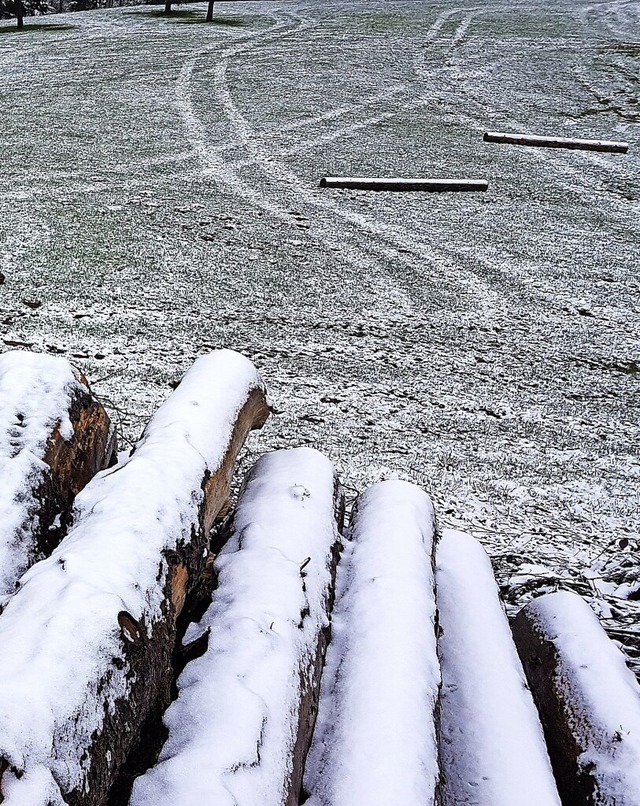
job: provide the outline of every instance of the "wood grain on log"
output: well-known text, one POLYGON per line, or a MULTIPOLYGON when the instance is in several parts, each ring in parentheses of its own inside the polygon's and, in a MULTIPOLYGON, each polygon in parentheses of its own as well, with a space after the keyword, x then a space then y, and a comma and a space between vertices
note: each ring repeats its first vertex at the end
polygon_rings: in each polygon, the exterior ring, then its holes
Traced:
POLYGON ((524 135, 513 133, 491 132, 485 132, 483 138, 485 142, 520 145, 526 146, 596 151, 614 153, 628 153, 628 144, 624 142, 556 137, 549 137, 533 135, 524 135))
POLYGON ((393 178, 367 177, 323 177, 320 181, 320 187, 325 188, 369 190, 376 191, 389 191, 402 192, 406 191, 437 192, 450 192, 454 191, 461 192, 486 191, 489 183, 485 180, 403 178, 399 177, 393 178))
POLYGON ((206 563, 209 526, 228 497, 231 472, 237 454, 251 428, 260 426, 268 415, 263 384, 250 362, 229 350, 198 358, 174 393, 157 412, 130 456, 88 485, 76 498, 72 528, 50 558, 37 564, 25 575, 21 589, 12 597, 0 619, 0 644, 3 648, 3 663, 0 667, 0 757, 6 766, 0 782, 3 795, 19 797, 33 806, 64 802, 73 806, 97 806, 106 803, 108 791, 139 735, 142 724, 165 708, 169 701, 177 613, 206 563), (18 646, 12 638, 17 629, 22 636, 18 646), (23 696, 25 690, 37 692, 37 696, 23 696))
POLYGON ((539 597, 524 607, 513 622, 512 630, 541 718, 563 806, 638 806, 640 802, 640 688, 632 672, 626 667, 622 653, 608 638, 590 607, 576 594, 564 591, 539 597))
POLYGON ((304 763, 316 717, 320 679, 329 633, 329 615, 333 604, 335 572, 344 510, 343 496, 331 462, 314 450, 301 448, 271 453, 261 457, 246 478, 230 530, 231 536, 213 565, 219 581, 206 614, 187 637, 191 640, 208 635, 207 651, 186 666, 178 681, 179 695, 164 716, 169 735, 156 766, 135 781, 130 806, 190 806, 197 803, 225 806, 298 806, 304 763))
POLYGON ((49 555, 59 542, 66 528, 74 498, 98 471, 110 465, 115 458, 116 444, 115 432, 103 407, 93 395, 84 376, 59 357, 20 351, 0 356, 0 531, 0 594, 13 594, 19 578, 36 560, 49 555))

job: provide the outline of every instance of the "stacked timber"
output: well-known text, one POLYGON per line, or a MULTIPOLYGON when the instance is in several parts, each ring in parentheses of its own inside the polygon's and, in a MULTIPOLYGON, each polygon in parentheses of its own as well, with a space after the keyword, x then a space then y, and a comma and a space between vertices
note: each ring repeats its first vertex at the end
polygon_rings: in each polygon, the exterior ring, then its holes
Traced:
POLYGON ((177 613, 205 566, 210 525, 227 500, 233 463, 250 429, 260 426, 268 415, 263 384, 251 362, 230 351, 220 351, 197 359, 174 393, 158 410, 130 455, 92 481, 76 498, 71 529, 49 558, 35 564, 21 579, 21 585, 0 617, 0 643, 3 661, 0 665, 0 784, 5 803, 35 806, 104 804, 115 776, 138 737, 142 723, 168 704, 172 677, 170 660, 175 641, 177 613))
POLYGON ((263 455, 248 474, 241 492, 229 539, 214 563, 218 581, 211 604, 200 623, 187 633, 186 641, 208 634, 208 647, 203 655, 188 665, 178 680, 179 696, 164 716, 169 735, 157 765, 135 782, 130 806, 192 806, 199 803, 231 806, 298 806, 304 761, 315 722, 321 672, 325 654, 343 514, 343 498, 332 463, 313 449, 300 448, 263 455))
POLYGON ((85 378, 64 359, 44 354, 13 351, 0 355, 0 597, 5 598, 14 592, 21 576, 35 561, 49 555, 59 542, 67 525, 74 498, 98 471, 108 466, 114 458, 116 447, 115 432, 104 409, 92 393, 85 378))
POLYGON ((434 804, 438 774, 435 716, 440 678, 436 649, 436 613, 433 564, 435 518, 430 499, 419 487, 393 479, 372 486, 358 499, 338 574, 338 592, 332 623, 332 639, 325 668, 318 721, 307 765, 304 786, 307 806, 387 806, 395 804, 434 804))
POLYGON ((489 558, 477 540, 459 532, 445 531, 438 547, 436 577, 440 632, 438 647, 442 674, 440 725, 441 806, 460 806, 465 803, 483 806, 556 806, 560 803, 539 720, 498 594, 489 558))
POLYGON ((577 594, 565 591, 539 597, 523 608, 514 621, 513 634, 542 719, 550 755, 564 806, 640 806, 640 688, 635 677, 627 667, 621 652, 606 635, 593 611, 577 594))

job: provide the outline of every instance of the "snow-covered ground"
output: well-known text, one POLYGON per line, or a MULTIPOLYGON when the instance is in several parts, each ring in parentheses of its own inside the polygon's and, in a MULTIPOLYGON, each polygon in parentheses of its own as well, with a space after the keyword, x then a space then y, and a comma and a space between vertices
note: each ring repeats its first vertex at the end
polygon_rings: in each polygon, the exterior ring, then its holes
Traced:
POLYGON ((482 540, 492 557, 511 612, 535 592, 569 586, 590 598, 614 635, 629 643, 639 617, 635 600, 640 533, 638 249, 640 245, 639 8, 636 2, 464 3, 399 0, 279 0, 227 3, 216 0, 217 25, 200 25, 205 6, 194 6, 168 21, 150 6, 45 18, 45 28, 19 35, 0 26, 0 203, 1 339, 63 354, 83 370, 130 440, 197 354, 222 345, 242 351, 259 366, 279 412, 252 443, 254 455, 266 449, 312 444, 334 459, 344 483, 357 489, 394 474, 422 485, 434 499, 441 526, 464 529, 482 540), (380 194, 319 189, 322 174, 409 175, 489 179, 485 194, 380 194), (630 144, 627 156, 520 148, 482 143, 484 129, 622 140, 630 144))

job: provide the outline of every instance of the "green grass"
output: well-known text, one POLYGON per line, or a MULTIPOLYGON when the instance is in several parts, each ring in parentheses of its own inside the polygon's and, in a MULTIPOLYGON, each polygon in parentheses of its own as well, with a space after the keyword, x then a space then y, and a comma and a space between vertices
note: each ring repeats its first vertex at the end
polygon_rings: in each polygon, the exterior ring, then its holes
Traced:
MULTIPOLYGON (((202 10, 181 9, 177 10, 172 10, 170 14, 166 14, 162 9, 150 11, 141 11, 139 10, 127 12, 127 15, 158 18, 176 22, 178 24, 206 23, 206 12, 202 10)), ((247 20, 237 17, 214 17, 213 24, 231 27, 243 27, 249 25, 247 20)))
POLYGON ((15 22, 9 25, 4 25, 0 26, 0 34, 14 33, 26 33, 35 31, 56 32, 75 29, 77 26, 61 24, 35 24, 25 21, 24 29, 18 29, 15 22))

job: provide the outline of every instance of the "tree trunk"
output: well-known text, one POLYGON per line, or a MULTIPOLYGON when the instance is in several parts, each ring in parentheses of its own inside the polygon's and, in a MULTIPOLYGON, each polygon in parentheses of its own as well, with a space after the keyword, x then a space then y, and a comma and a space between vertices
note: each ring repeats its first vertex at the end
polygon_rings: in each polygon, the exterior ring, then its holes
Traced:
POLYGON ((35 565, 0 617, 0 644, 3 648, 3 662, 0 666, 0 762, 2 790, 35 806, 43 806, 59 799, 72 806, 95 806, 106 803, 108 791, 140 734, 141 726, 168 705, 172 678, 171 657, 175 641, 177 614, 205 566, 209 533, 215 517, 226 504, 235 459, 250 429, 261 426, 268 415, 263 384, 250 362, 229 350, 200 357, 175 391, 154 416, 130 456, 89 484, 76 500, 73 528, 50 558, 35 565), (23 691, 37 691, 37 697, 23 697, 23 691))
POLYGON ((212 22, 213 20, 214 6, 214 0, 208 0, 208 6, 206 20, 208 22, 212 22))
POLYGON ((24 6, 22 0, 16 0, 17 29, 21 31, 24 27, 24 6))
POLYGON ((564 591, 539 597, 524 607, 513 621, 513 633, 544 728, 551 760, 564 806, 612 806, 616 804, 640 805, 640 689, 632 672, 626 667, 622 653, 607 636, 589 605, 576 594, 564 591))
POLYGON ((171 14, 172 12, 172 0, 165 0, 164 13, 167 14, 171 14))
POLYGON ((84 377, 60 357, 20 351, 0 355, 0 457, 2 469, 0 475, 0 596, 14 593, 20 577, 36 560, 49 555, 59 543, 68 525, 74 498, 98 471, 106 467, 115 459, 116 443, 115 433, 104 409, 91 392, 84 377))
POLYGON ((219 580, 210 607, 192 634, 208 635, 208 647, 201 657, 187 665, 178 682, 179 695, 164 719, 170 735, 160 755, 161 763, 135 781, 130 806, 191 806, 196 803, 223 806, 260 802, 261 806, 298 806, 304 764, 316 718, 321 672, 329 636, 329 619, 333 603, 335 574, 344 508, 343 495, 332 464, 315 450, 301 448, 262 455, 245 479, 228 540, 213 566, 219 580))

